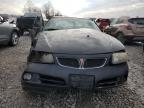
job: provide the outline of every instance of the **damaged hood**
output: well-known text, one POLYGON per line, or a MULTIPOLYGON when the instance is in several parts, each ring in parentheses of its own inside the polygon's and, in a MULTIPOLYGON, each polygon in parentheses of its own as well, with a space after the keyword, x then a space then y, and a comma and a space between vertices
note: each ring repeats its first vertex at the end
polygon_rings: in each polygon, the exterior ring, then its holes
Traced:
POLYGON ((58 30, 48 31, 44 31, 38 34, 38 39, 36 45, 34 49, 40 51, 48 52, 52 53, 73 54, 90 54, 105 53, 117 51, 123 50, 125 49, 123 45, 116 39, 106 34, 96 30, 90 29, 70 29, 66 30, 58 30))

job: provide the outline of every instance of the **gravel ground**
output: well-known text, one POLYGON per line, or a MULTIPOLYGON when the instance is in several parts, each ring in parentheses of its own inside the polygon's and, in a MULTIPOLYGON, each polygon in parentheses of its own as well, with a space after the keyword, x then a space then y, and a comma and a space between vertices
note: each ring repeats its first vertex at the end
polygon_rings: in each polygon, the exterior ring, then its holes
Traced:
POLYGON ((130 70, 127 85, 125 85, 121 87, 115 88, 96 91, 90 91, 74 90, 68 89, 70 90, 51 89, 49 90, 47 95, 31 95, 27 93, 22 90, 20 80, 22 72, 23 72, 26 65, 26 59, 29 52, 30 46, 30 38, 28 37, 21 37, 19 45, 15 47, 1 46, 0 49, 0 108, 144 108, 144 54, 142 54, 142 50, 141 46, 137 45, 132 45, 126 46, 129 56, 129 66, 130 70))

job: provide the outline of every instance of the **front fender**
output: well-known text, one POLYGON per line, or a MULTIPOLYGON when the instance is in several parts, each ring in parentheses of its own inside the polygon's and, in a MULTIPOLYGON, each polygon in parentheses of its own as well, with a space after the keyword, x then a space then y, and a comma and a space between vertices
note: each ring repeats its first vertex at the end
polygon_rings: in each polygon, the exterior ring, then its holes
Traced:
POLYGON ((20 29, 18 27, 14 27, 13 29, 12 27, 10 34, 9 34, 10 36, 13 32, 17 32, 19 37, 20 37, 20 29))

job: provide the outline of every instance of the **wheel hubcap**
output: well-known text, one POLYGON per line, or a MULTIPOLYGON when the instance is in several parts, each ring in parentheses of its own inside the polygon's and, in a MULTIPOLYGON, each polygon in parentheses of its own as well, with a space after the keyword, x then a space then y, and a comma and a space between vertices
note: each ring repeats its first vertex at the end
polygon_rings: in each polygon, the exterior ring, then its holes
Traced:
POLYGON ((15 33, 13 33, 12 36, 12 41, 15 46, 18 42, 18 35, 15 33))

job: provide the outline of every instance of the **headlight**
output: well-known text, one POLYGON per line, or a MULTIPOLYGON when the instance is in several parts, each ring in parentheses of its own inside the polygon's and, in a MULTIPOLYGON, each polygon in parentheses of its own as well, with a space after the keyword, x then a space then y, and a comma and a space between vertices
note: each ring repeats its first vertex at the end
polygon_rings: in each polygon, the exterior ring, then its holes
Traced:
POLYGON ((43 63, 53 63, 54 61, 52 54, 44 54, 41 58, 40 62, 41 61, 43 63))
POLYGON ((26 73, 23 75, 23 79, 26 80, 31 80, 32 76, 30 73, 26 73))
POLYGON ((127 62, 128 58, 128 56, 126 52, 120 52, 118 53, 113 53, 112 56, 112 64, 118 64, 127 62))
POLYGON ((29 63, 30 62, 39 63, 50 63, 48 64, 54 63, 54 59, 52 54, 47 53, 43 52, 32 51, 28 58, 29 63))

